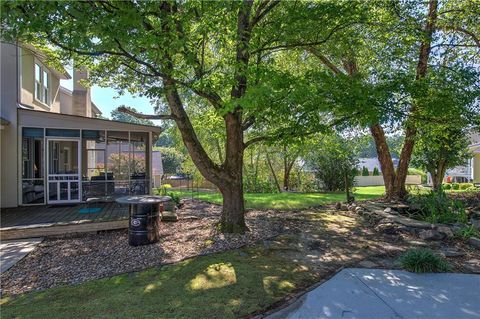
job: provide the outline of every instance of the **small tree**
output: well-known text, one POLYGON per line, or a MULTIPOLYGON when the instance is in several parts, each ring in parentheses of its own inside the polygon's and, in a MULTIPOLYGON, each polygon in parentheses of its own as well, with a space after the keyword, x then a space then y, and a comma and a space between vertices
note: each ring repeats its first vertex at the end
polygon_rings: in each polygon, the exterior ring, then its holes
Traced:
POLYGON ((357 160, 353 148, 349 145, 348 141, 337 135, 332 135, 334 136, 325 137, 314 151, 309 156, 307 160, 310 167, 314 169, 316 178, 322 185, 324 190, 333 191, 347 190, 347 192, 352 188, 356 170, 357 160))
POLYGON ((468 135, 464 128, 444 125, 433 126, 420 131, 413 159, 415 165, 424 169, 430 173, 432 179, 433 189, 437 191, 441 190, 443 179, 447 169, 464 164, 472 156, 468 151, 469 140, 468 135))
POLYGON ((362 176, 368 176, 370 175, 369 172, 368 168, 365 166, 363 166, 362 169, 362 176))
POLYGON ((380 174, 378 167, 374 167, 372 175, 375 176, 379 176, 380 174))

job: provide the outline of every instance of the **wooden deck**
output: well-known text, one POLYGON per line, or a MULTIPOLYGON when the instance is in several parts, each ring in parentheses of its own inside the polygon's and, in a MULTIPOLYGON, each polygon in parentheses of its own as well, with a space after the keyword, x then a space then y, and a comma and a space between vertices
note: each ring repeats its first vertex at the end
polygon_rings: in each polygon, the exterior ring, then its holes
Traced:
POLYGON ((1 227, 0 228, 0 239, 3 240, 66 234, 71 233, 97 231, 124 228, 128 227, 128 207, 113 202, 111 203, 98 203, 90 204, 88 208, 101 208, 100 212, 92 213, 81 213, 80 210, 86 206, 83 204, 66 206, 62 205, 27 206, 14 208, 2 209, 0 216, 1 227))

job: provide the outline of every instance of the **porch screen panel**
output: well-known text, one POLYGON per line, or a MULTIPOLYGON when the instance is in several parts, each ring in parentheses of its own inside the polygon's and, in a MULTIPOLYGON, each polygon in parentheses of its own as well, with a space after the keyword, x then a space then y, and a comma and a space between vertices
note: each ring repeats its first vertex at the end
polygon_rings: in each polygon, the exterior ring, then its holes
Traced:
POLYGON ((129 180, 130 174, 130 158, 131 152, 129 140, 129 131, 107 131, 106 165, 107 171, 107 178, 114 181, 114 195, 126 195, 130 194, 130 184, 129 180))
POLYGON ((149 194, 149 180, 147 154, 147 149, 149 133, 145 132, 130 132, 130 140, 131 148, 132 152, 130 160, 130 177, 131 181, 130 186, 131 192, 135 194, 149 194))
POLYGON ((45 171, 44 154, 44 132, 43 128, 23 128, 22 131, 22 204, 41 204, 45 202, 45 198, 44 175, 45 171))
POLYGON ((98 197, 107 196, 111 193, 113 193, 113 185, 110 185, 107 179, 106 168, 106 144, 105 131, 101 130, 82 130, 82 179, 83 199, 85 200, 90 197, 98 197))

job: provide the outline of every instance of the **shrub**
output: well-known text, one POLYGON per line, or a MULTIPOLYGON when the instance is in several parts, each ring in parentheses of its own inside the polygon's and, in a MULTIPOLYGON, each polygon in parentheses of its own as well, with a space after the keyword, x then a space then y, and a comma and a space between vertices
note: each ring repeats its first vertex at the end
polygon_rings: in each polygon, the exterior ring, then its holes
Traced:
POLYGON ((158 195, 165 196, 167 195, 167 191, 173 187, 169 184, 164 184, 154 190, 154 193, 158 195))
POLYGON ((432 192, 427 194, 423 194, 412 196, 410 196, 409 201, 412 207, 418 210, 414 213, 421 219, 431 223, 466 223, 468 219, 464 204, 461 200, 451 199, 442 191, 432 192))
POLYGON ((420 248, 422 249, 410 249, 399 258, 398 261, 399 265, 404 269, 408 271, 417 273, 434 272, 448 272, 452 267, 441 257, 437 255, 432 251, 428 249, 420 248))
POLYGON ((473 184, 471 183, 460 183, 459 185, 459 189, 462 190, 466 190, 473 186, 473 184))
POLYGON ((442 187, 444 190, 450 190, 451 188, 451 184, 443 184, 442 187))
POLYGON ((451 185, 451 189, 454 190, 459 190, 459 186, 460 187, 458 183, 452 183, 451 185))
POLYGON ((177 207, 181 206, 180 205, 180 196, 177 195, 171 192, 167 194, 169 195, 167 196, 170 196, 177 207))
POLYGON ((379 176, 380 174, 379 169, 376 167, 374 167, 372 175, 375 176, 379 176))

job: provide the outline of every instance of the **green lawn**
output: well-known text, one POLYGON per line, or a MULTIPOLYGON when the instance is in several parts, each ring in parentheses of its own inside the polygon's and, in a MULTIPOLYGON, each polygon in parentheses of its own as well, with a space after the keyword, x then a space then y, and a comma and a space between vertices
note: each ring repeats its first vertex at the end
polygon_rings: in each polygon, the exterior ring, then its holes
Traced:
POLYGON ((79 285, 49 289, 43 292, 28 293, 16 298, 4 297, 0 302, 2 319, 13 318, 198 318, 243 318, 254 312, 264 309, 283 298, 296 289, 312 284, 314 280, 313 276, 306 268, 273 254, 266 252, 261 248, 247 248, 239 250, 198 257, 173 265, 150 269, 140 272, 120 275, 109 278, 87 282, 79 285))
MULTIPOLYGON (((272 194, 254 193, 249 193, 245 194, 246 208, 260 209, 297 210, 329 203, 341 201, 343 202, 346 200, 345 193, 340 192, 334 193, 276 193, 272 194)), ((355 200, 364 200, 377 198, 383 196, 385 191, 384 186, 371 186, 367 187, 357 187, 355 190, 355 200)), ((222 196, 218 193, 194 192, 193 197, 209 202, 220 204, 222 203, 222 196)), ((192 192, 175 190, 174 192, 181 197, 187 198, 192 196, 192 192)))

